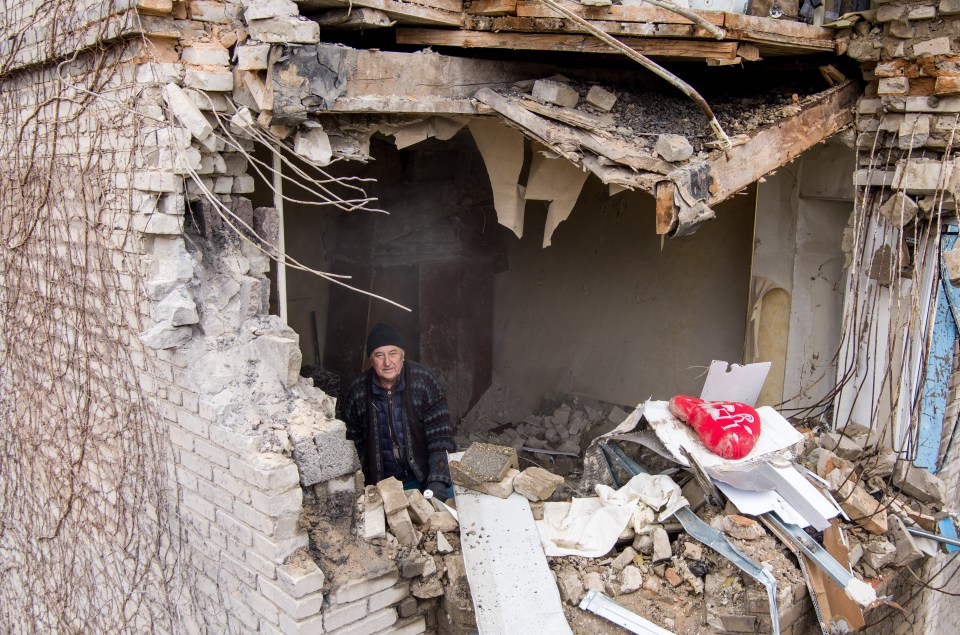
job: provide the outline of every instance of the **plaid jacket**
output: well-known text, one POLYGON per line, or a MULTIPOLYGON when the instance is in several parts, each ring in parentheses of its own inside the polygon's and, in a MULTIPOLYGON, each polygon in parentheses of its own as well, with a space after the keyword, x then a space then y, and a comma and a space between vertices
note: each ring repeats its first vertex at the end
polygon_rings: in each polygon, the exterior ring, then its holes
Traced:
MULTIPOLYGON (((412 361, 404 361, 403 370, 405 387, 403 391, 404 413, 403 417, 405 454, 408 458, 408 468, 421 483, 438 482, 451 485, 446 453, 455 450, 451 418, 443 389, 435 374, 428 368, 412 361)), ((370 368, 352 382, 337 403, 336 416, 345 423, 347 436, 356 446, 367 484, 374 484, 383 479, 383 467, 377 418, 373 409, 372 390, 374 371, 370 368)))

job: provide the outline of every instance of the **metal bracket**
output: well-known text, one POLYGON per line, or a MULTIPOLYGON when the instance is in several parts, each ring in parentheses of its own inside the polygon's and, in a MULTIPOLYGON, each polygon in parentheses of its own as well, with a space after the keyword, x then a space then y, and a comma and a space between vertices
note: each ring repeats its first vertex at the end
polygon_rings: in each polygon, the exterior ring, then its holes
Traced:
POLYGON ((579 604, 579 608, 593 613, 610 621, 637 635, 676 635, 672 632, 664 629, 621 606, 605 595, 595 590, 589 590, 579 604))

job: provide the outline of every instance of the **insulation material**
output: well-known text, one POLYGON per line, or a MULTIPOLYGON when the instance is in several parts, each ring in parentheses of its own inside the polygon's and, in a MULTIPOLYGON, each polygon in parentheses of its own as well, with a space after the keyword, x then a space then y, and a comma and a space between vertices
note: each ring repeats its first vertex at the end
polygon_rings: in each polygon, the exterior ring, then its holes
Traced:
POLYGON ((466 120, 462 118, 452 118, 433 116, 423 121, 398 128, 390 127, 381 127, 380 130, 385 134, 392 135, 397 149, 403 149, 430 138, 435 138, 442 141, 447 141, 466 125, 466 120))
POLYGON ((546 148, 539 147, 534 152, 525 194, 526 200, 537 200, 550 201, 544 231, 543 248, 550 246, 552 235, 559 224, 568 218, 578 199, 588 174, 585 170, 564 159, 545 156, 546 148))
POLYGON ((512 231, 518 238, 522 238, 523 230, 525 198, 523 189, 519 184, 520 173, 524 162, 524 135, 496 120, 474 119, 468 125, 483 159, 489 176, 499 223, 512 231))

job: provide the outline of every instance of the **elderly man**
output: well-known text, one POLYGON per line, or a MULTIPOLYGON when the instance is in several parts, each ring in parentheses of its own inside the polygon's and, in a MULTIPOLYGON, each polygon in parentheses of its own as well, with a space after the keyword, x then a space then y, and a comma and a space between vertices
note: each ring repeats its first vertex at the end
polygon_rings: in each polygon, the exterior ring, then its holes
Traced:
POLYGON ((450 414, 442 386, 431 370, 404 357, 404 340, 393 327, 377 323, 368 336, 365 350, 372 366, 352 382, 337 403, 337 417, 346 423, 347 437, 355 443, 362 465, 366 483, 373 484, 392 476, 403 482, 405 489, 429 489, 442 498, 448 498, 450 481, 446 452, 455 450, 450 414))

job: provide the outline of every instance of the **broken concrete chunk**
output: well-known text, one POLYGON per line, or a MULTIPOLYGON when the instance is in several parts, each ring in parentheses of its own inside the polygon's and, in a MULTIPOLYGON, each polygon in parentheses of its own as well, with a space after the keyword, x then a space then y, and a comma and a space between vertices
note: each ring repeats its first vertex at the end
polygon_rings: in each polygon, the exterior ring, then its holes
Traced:
POLYGON ((631 565, 624 568, 620 575, 620 583, 619 592, 621 595, 636 592, 642 587, 643 581, 642 573, 638 567, 631 565))
POLYGON ((503 499, 509 497, 514 491, 513 481, 520 471, 511 468, 507 472, 503 479, 497 482, 483 482, 479 483, 473 487, 476 491, 503 499))
POLYGON ((816 473, 823 478, 827 478, 827 475, 838 469, 845 475, 854 470, 854 464, 838 456, 828 448, 816 448, 809 453, 806 458, 807 464, 813 466, 816 473))
POLYGON ((408 507, 409 503, 401 482, 394 477, 390 477, 377 483, 376 486, 382 498, 385 512, 388 515, 395 513, 400 510, 408 507))
POLYGON ((593 85, 588 91, 585 99, 587 103, 596 108, 608 112, 613 108, 617 99, 615 94, 599 86, 593 85))
POLYGON ((960 286, 960 248, 956 247, 943 253, 943 260, 947 274, 952 285, 956 286, 960 286))
POLYGON ((427 501, 419 490, 415 489, 411 489, 405 491, 409 507, 407 507, 413 521, 419 525, 427 523, 432 515, 436 513, 431 504, 427 501))
POLYGON ((387 522, 390 528, 391 532, 403 546, 410 547, 416 546, 419 542, 421 537, 415 528, 408 512, 406 508, 401 508, 400 510, 387 515, 387 522))
POLYGON ((889 222, 896 227, 902 227, 911 222, 917 215, 919 208, 918 204, 909 196, 901 191, 897 191, 884 202, 879 209, 880 214, 889 222))
POLYGON ((563 601, 570 605, 577 606, 584 595, 585 590, 578 574, 575 569, 565 567, 556 573, 557 584, 563 601))
POLYGON ((499 482, 503 480, 509 469, 518 469, 518 462, 517 453, 514 448, 483 443, 473 443, 464 453, 459 461, 451 461, 449 465, 452 479, 457 484, 469 487, 485 482, 499 482))
POLYGON ((904 523, 899 517, 893 515, 889 516, 890 534, 896 549, 896 554, 893 564, 897 566, 906 566, 924 557, 924 553, 919 547, 911 534, 908 532, 904 523))
POLYGON ((564 478, 539 467, 530 467, 518 475, 514 481, 513 486, 516 491, 531 501, 543 501, 549 499, 560 485, 564 483, 564 478))
POLYGON ((610 565, 611 569, 618 571, 622 570, 633 562, 633 559, 639 554, 632 547, 628 546, 618 555, 610 565))
POLYGON ((537 80, 534 84, 532 91, 533 97, 555 104, 562 107, 575 108, 579 100, 579 95, 577 91, 568 85, 559 82, 548 80, 537 80))
POLYGON ((601 593, 605 592, 603 581, 601 575, 595 571, 590 571, 582 579, 584 587, 588 590, 593 590, 601 593))
POLYGON ((719 516, 715 518, 712 524, 715 528, 719 529, 732 537, 744 540, 755 540, 763 537, 766 533, 762 526, 756 521, 750 518, 736 514, 730 514, 726 516, 719 516))
MULTIPOLYGON (((405 558, 401 559, 398 564, 402 578, 411 579, 423 575, 427 564, 428 559, 416 552, 414 552, 405 558)), ((432 557, 428 560, 432 563, 432 557)))
POLYGON ((886 540, 875 538, 863 544, 864 550, 863 561, 872 568, 877 571, 893 563, 896 556, 896 548, 893 544, 886 540))
POLYGON ((659 134, 654 150, 665 160, 671 162, 683 161, 691 157, 693 153, 693 148, 685 136, 674 134, 659 134))
POLYGON ((278 17, 297 16, 299 12, 298 6, 291 0, 253 0, 248 6, 244 13, 244 17, 247 22, 254 20, 260 20, 278 17))
POLYGON ((450 553, 454 551, 453 547, 446 537, 442 532, 437 532, 436 542, 437 544, 437 553, 442 554, 446 554, 450 553))
POLYGON ((668 535, 666 531, 662 526, 657 526, 653 532, 653 547, 652 556, 653 562, 658 562, 670 559, 672 556, 672 551, 668 535))
POLYGON ((946 504, 946 486, 942 479, 930 473, 907 462, 900 462, 895 469, 892 483, 895 487, 899 487, 902 491, 923 504, 929 504, 942 507, 946 504))
MULTIPOLYGON (((836 497, 842 508, 849 516, 851 520, 865 529, 870 533, 876 535, 884 534, 888 531, 887 512, 876 499, 871 496, 863 487, 847 479, 836 491, 836 497)), ((838 469, 828 475, 828 481, 831 481, 831 485, 838 480, 844 481, 845 477, 838 475, 838 469)))
POLYGON ((138 336, 145 345, 156 350, 163 350, 181 346, 192 338, 192 329, 187 326, 173 326, 170 322, 166 321, 157 324, 150 329, 139 334, 138 336))
POLYGON ((433 532, 449 532, 456 531, 459 525, 456 519, 447 511, 439 511, 431 516, 426 526, 427 530, 433 532))
POLYGON ((416 580, 411 586, 411 592, 413 596, 422 599, 426 599, 438 597, 444 595, 444 590, 439 578, 434 577, 427 580, 416 580))
POLYGON ((163 97, 167 105, 180 123, 191 132, 193 136, 199 140, 207 139, 213 131, 212 125, 179 85, 170 83, 163 87, 163 97))
POLYGON ((297 155, 315 163, 321 166, 329 165, 332 159, 332 150, 329 138, 327 134, 321 127, 311 126, 307 130, 298 132, 294 138, 294 151, 297 155))

